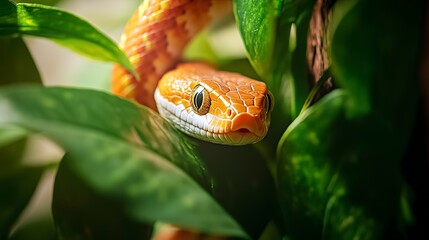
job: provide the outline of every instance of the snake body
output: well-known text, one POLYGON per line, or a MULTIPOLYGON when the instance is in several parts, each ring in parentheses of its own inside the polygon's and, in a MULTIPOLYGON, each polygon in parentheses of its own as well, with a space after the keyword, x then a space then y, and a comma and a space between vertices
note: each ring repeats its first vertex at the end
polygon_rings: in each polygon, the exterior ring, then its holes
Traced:
POLYGON ((115 94, 134 100, 153 109, 183 132, 200 139, 216 143, 231 145, 242 145, 256 142, 260 140, 266 135, 269 124, 269 113, 272 103, 270 95, 264 83, 233 73, 217 71, 209 65, 200 63, 184 63, 177 65, 181 58, 184 49, 196 34, 211 22, 231 9, 230 0, 144 0, 127 24, 120 40, 120 46, 128 57, 138 72, 140 79, 135 79, 130 72, 119 66, 114 66, 112 88, 115 94))

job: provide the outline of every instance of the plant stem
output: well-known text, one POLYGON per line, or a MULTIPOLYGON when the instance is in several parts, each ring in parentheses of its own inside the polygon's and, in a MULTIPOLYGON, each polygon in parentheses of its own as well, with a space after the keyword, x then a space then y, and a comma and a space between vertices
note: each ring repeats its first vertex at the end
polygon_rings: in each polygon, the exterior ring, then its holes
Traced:
POLYGON ((316 95, 324 84, 331 76, 330 66, 329 68, 325 70, 323 74, 313 87, 310 92, 301 110, 299 115, 301 114, 310 106, 314 99, 316 95))

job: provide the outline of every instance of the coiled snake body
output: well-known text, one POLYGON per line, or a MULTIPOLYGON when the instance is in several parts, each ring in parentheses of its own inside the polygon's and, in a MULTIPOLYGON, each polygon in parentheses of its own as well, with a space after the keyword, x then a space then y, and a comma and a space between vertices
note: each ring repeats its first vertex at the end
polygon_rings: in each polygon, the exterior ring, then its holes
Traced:
POLYGON ((140 76, 139 80, 135 79, 131 73, 119 66, 114 66, 112 90, 115 94, 132 99, 155 110, 180 130, 199 139, 216 143, 231 145, 242 145, 256 142, 260 140, 266 135, 269 124, 269 113, 272 103, 270 95, 265 84, 234 73, 216 71, 211 66, 200 63, 183 63, 176 66, 182 55, 183 50, 189 41, 201 30, 219 15, 231 9, 230 0, 144 0, 129 21, 120 40, 120 46, 132 62, 140 76))

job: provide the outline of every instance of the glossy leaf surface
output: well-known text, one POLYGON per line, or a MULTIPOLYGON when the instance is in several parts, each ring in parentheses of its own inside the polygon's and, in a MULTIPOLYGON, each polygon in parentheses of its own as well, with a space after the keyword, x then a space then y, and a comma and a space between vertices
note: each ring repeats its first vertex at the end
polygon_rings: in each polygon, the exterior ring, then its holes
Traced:
POLYGON ((417 71, 422 43, 422 32, 425 1, 417 1, 413 4, 407 5, 405 1, 399 1, 386 5, 380 2, 374 5, 372 1, 359 1, 349 0, 338 4, 334 10, 337 14, 333 16, 333 33, 331 50, 333 63, 332 70, 337 82, 350 93, 351 97, 349 109, 349 114, 354 115, 366 114, 370 112, 377 112, 384 117, 394 119, 399 123, 404 120, 409 121, 409 111, 414 111, 419 86, 417 71), (405 34, 397 29, 407 29, 405 34), (361 28, 362 25, 372 26, 367 28, 361 28), (398 18, 398 14, 402 16, 402 19, 398 18), (358 35, 356 31, 360 31, 358 35))
POLYGON ((272 0, 234 0, 234 12, 241 35, 249 56, 250 62, 262 79, 266 79, 271 66, 273 50, 273 46, 275 38, 276 14, 273 8, 274 4, 272 0))
POLYGON ((291 124, 279 144, 278 153, 279 161, 278 172, 282 203, 287 230, 292 239, 313 238, 336 239, 350 239, 354 238, 375 239, 404 236, 403 216, 399 214, 401 208, 403 180, 401 176, 400 165, 415 117, 418 97, 418 67, 423 11, 422 2, 414 5, 401 5, 398 1, 387 6, 369 1, 344 1, 337 4, 332 22, 333 34, 331 49, 333 79, 343 88, 330 93, 302 114, 291 124), (407 36, 399 32, 397 28, 406 28, 408 25, 407 36), (361 33, 362 24, 368 27, 361 33), (398 14, 404 18, 398 19, 398 14))
POLYGON ((134 68, 125 55, 112 39, 84 20, 70 13, 56 8, 38 4, 19 3, 15 5, 11 4, 8 5, 3 2, 0 11, 0 36, 7 37, 15 37, 21 35, 27 35, 41 37, 49 39, 76 52, 96 60, 109 61, 117 63, 134 72, 134 68))
POLYGON ((141 223, 127 213, 121 205, 121 201, 111 198, 99 193, 97 190, 88 185, 73 169, 71 163, 73 160, 67 154, 61 161, 55 181, 52 209, 58 235, 65 239, 74 237, 98 239, 130 239, 134 238, 145 239, 149 239, 152 231, 150 224, 141 223))
POLYGON ((186 163, 180 165, 184 168, 193 165, 186 171, 197 179, 203 171, 203 166, 196 162, 195 152, 183 136, 166 123, 156 114, 146 108, 142 109, 129 102, 107 94, 93 91, 54 88, 46 89, 35 87, 5 88, 0 91, 0 111, 5 114, 0 116, 0 122, 14 124, 33 130, 40 131, 66 149, 69 154, 69 163, 80 177, 99 193, 120 200, 127 213, 143 222, 164 221, 204 232, 223 235, 246 236, 241 228, 199 185, 181 170, 171 163, 174 159, 186 163))
POLYGON ((330 94, 308 110, 296 120, 288 129, 280 144, 279 153, 280 161, 278 166, 282 203, 286 220, 286 224, 293 238, 318 238, 322 236, 329 239, 362 238, 377 239, 393 224, 399 215, 391 209, 399 209, 399 200, 401 188, 401 182, 399 166, 392 161, 398 163, 398 155, 401 151, 399 141, 386 141, 396 135, 379 119, 369 117, 365 119, 353 120, 347 119, 345 108, 348 96, 345 92, 340 90, 330 94), (389 145, 383 144, 389 144, 396 147, 396 151, 387 151, 389 145), (312 230, 306 232, 303 228, 312 230))

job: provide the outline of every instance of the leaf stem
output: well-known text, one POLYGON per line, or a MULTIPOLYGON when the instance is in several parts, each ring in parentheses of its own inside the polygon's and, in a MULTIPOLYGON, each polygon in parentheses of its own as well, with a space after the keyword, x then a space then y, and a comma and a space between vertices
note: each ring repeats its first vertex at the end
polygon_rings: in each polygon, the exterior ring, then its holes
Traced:
POLYGON ((313 87, 310 92, 299 114, 300 115, 310 106, 314 99, 316 95, 324 84, 331 76, 331 74, 330 67, 326 69, 323 74, 313 87))

